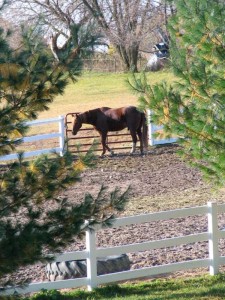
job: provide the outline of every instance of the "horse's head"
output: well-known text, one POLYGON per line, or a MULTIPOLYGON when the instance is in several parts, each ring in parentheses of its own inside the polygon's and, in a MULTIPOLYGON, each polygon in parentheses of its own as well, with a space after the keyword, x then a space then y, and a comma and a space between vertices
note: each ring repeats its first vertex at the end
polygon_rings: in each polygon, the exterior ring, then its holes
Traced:
POLYGON ((77 114, 72 116, 74 117, 73 123, 72 134, 75 135, 76 135, 79 130, 80 129, 82 125, 82 121, 80 116, 77 114))

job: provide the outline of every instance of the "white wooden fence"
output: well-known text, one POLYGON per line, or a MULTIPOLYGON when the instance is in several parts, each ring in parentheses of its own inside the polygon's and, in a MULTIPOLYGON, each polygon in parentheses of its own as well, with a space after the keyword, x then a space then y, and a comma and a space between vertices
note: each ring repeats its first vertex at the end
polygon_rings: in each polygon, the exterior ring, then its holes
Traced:
POLYGON ((158 139, 154 138, 154 133, 159 130, 162 130, 163 128, 163 126, 159 126, 155 125, 151 122, 149 124, 149 144, 150 146, 159 145, 165 144, 174 143, 177 141, 177 138, 162 139, 158 139))
POLYGON ((163 126, 159 126, 154 124, 151 119, 152 112, 149 109, 147 113, 148 117, 148 126, 149 144, 150 146, 166 144, 171 143, 173 143, 177 141, 177 138, 162 139, 158 138, 157 139, 154 137, 154 133, 158 131, 163 130, 163 126))
POLYGON ((191 216, 204 215, 208 215, 208 230, 203 232, 165 239, 125 245, 106 248, 96 248, 96 232, 99 228, 96 227, 96 231, 89 231, 86 232, 86 250, 74 252, 65 253, 57 257, 56 261, 74 260, 83 259, 87 259, 87 277, 83 278, 71 279, 52 282, 33 283, 22 289, 18 287, 6 290, 3 294, 11 294, 15 292, 22 293, 36 292, 42 289, 55 289, 74 288, 83 286, 87 286, 88 290, 91 290, 98 285, 125 280, 135 279, 148 276, 161 274, 196 268, 208 267, 211 275, 217 274, 219 270, 219 266, 225 264, 225 256, 221 256, 218 249, 219 239, 225 239, 225 231, 218 229, 218 213, 225 213, 225 204, 218 205, 210 202, 206 205, 197 207, 172 210, 121 218, 115 220, 112 227, 121 227, 133 224, 138 224, 155 221, 183 218, 191 216), (97 276, 97 258, 126 253, 130 253, 162 248, 169 247, 175 247, 184 244, 203 242, 208 241, 209 254, 207 258, 197 259, 137 269, 97 276))
MULTIPOLYGON (((22 140, 23 143, 30 142, 35 142, 41 140, 46 140, 54 138, 58 138, 59 140, 59 146, 54 148, 45 149, 41 149, 33 151, 28 151, 24 152, 24 156, 25 158, 35 156, 42 154, 47 154, 53 152, 61 153, 59 154, 62 155, 64 147, 64 138, 65 140, 64 133, 64 116, 58 116, 60 117, 50 119, 31 121, 26 123, 26 125, 31 126, 36 126, 46 124, 54 123, 58 123, 58 132, 51 133, 45 134, 41 134, 25 137, 22 140)), ((4 161, 17 159, 18 155, 19 154, 13 153, 8 155, 0 156, 0 161, 4 161)))

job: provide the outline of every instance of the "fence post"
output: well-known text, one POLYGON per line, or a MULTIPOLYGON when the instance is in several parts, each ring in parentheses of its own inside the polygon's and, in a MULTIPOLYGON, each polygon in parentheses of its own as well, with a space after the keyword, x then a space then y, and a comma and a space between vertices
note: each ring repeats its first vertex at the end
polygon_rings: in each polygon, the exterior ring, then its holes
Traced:
POLYGON ((86 249, 88 253, 87 264, 87 277, 89 282, 87 287, 88 289, 88 291, 92 291, 93 288, 97 287, 97 266, 96 247, 96 234, 94 230, 88 228, 86 231, 86 249))
POLYGON ((64 116, 59 116, 59 135, 60 133, 59 142, 59 146, 62 150, 60 151, 60 155, 63 156, 65 141, 64 125, 64 116))
POLYGON ((208 202, 208 221, 209 245, 209 251, 210 267, 209 269, 210 275, 214 275, 218 273, 219 271, 219 256, 218 241, 219 235, 218 224, 217 205, 216 203, 208 202))
POLYGON ((148 121, 149 125, 148 123, 149 140, 149 144, 150 146, 154 146, 154 139, 153 135, 154 131, 154 124, 152 122, 151 118, 151 114, 152 114, 150 110, 148 108, 147 113, 148 121))

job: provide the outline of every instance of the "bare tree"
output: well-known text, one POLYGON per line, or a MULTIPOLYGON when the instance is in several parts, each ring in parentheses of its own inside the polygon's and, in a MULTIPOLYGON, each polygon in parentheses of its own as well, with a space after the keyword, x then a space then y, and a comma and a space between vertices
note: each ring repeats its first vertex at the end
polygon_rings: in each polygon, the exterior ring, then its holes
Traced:
POLYGON ((8 0, 9 2, 8 10, 6 10, 7 19, 11 20, 11 22, 22 24, 27 24, 31 26, 35 25, 46 39, 50 46, 55 57, 58 59, 58 55, 65 50, 72 41, 75 48, 79 47, 79 51, 82 50, 82 45, 87 44, 92 37, 94 40, 98 40, 97 44, 93 42, 93 47, 103 43, 100 38, 96 39, 96 36, 101 37, 96 31, 96 27, 90 19, 89 13, 80 0, 67 0, 66 1, 60 0, 21 0, 14 1, 8 0))
POLYGON ((105 35, 118 52, 123 62, 124 62, 125 70, 129 71, 130 70, 137 71, 137 63, 140 46, 143 41, 151 30, 152 32, 156 26, 157 15, 160 11, 161 6, 161 2, 157 4, 155 0, 106 0, 108 1, 100 0, 82 0, 84 4, 98 23, 105 35))
POLYGON ((73 0, 65 0, 67 1, 59 0, 20 0, 14 1, 9 0, 8 11, 6 11, 7 17, 11 21, 19 23, 25 23, 31 25, 38 25, 43 28, 43 31, 46 36, 50 36, 53 33, 59 33, 67 39, 70 35, 70 27, 75 24, 80 23, 84 24, 88 17, 83 9, 83 5, 81 1, 73 0))
POLYGON ((91 20, 96 22, 97 26, 92 27, 92 31, 101 31, 104 35, 106 41, 114 47, 123 62, 125 71, 133 70, 137 72, 137 64, 140 47, 145 41, 150 32, 154 32, 157 27, 162 26, 165 22, 165 1, 161 0, 71 0, 18 0, 12 2, 10 8, 10 15, 14 20, 24 21, 32 23, 37 23, 42 26, 45 35, 57 34, 57 43, 63 40, 63 37, 67 40, 71 35, 71 27, 75 24, 85 24, 91 20))

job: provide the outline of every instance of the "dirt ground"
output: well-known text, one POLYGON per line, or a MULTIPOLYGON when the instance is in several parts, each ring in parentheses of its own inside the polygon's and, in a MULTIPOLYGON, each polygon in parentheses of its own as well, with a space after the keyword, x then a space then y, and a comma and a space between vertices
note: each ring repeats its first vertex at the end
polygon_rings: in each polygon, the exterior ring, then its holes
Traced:
MULTIPOLYGON (((128 216, 184 207, 203 205, 209 201, 224 202, 225 199, 223 190, 216 190, 203 180, 199 171, 191 167, 181 160, 176 153, 177 149, 177 145, 166 145, 168 146, 153 147, 149 150, 148 154, 144 156, 137 155, 131 156, 127 154, 118 154, 113 157, 98 158, 96 169, 86 169, 82 174, 82 181, 65 191, 65 195, 73 202, 80 201, 86 192, 93 194, 97 194, 102 184, 108 187, 109 192, 118 186, 123 192, 129 186, 131 186, 130 200, 125 210, 120 216, 128 216)), ((115 229, 111 228, 100 231, 97 235, 98 246, 105 247, 115 245, 120 245, 178 236, 205 231, 207 230, 207 218, 196 216, 187 218, 166 221, 146 223, 141 225, 115 229)), ((130 253, 129 257, 132 263, 132 270, 145 266, 152 266, 163 263, 167 263, 206 257, 208 253, 207 242, 197 243, 136 253, 130 253)), ((45 280, 44 265, 40 263, 34 266, 20 269, 19 271, 12 275, 13 279, 19 280, 24 279, 35 282, 45 280)), ((65 251, 80 250, 84 248, 84 241, 77 240, 76 242, 68 246, 65 251)), ((219 216, 220 227, 224 227, 225 223, 224 215, 219 216)), ((225 248, 224 243, 220 242, 221 251, 224 256, 225 248)))

